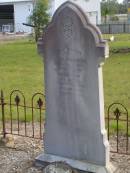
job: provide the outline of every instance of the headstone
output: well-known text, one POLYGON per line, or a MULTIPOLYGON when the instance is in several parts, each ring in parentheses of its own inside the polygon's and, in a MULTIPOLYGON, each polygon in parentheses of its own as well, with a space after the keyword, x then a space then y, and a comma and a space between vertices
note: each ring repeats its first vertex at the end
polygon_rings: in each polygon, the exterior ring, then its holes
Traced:
POLYGON ((80 8, 70 2, 66 2, 56 12, 53 17, 52 21, 47 28, 44 34, 43 39, 38 45, 40 54, 43 52, 45 68, 45 83, 46 105, 46 120, 44 140, 44 146, 45 152, 36 158, 36 163, 43 164, 59 161, 65 162, 80 171, 102 173, 111 172, 109 161, 109 144, 107 138, 105 127, 104 116, 103 82, 102 77, 102 64, 107 54, 107 49, 106 42, 102 40, 101 34, 97 28, 90 23, 87 17, 80 8))

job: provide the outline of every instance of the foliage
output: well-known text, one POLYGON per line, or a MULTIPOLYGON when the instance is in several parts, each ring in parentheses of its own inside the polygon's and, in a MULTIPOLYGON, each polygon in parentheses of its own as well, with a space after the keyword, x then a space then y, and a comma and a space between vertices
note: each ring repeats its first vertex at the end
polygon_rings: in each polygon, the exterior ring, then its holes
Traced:
POLYGON ((44 27, 48 24, 49 20, 49 15, 47 11, 48 11, 48 1, 46 0, 37 0, 35 4, 34 3, 34 8, 30 17, 29 18, 31 24, 35 26, 35 40, 37 41, 40 36, 41 29, 46 28, 44 27))
POLYGON ((123 14, 127 13, 127 4, 125 3, 118 3, 118 1, 116 0, 102 0, 101 3, 101 13, 102 15, 105 19, 105 24, 107 21, 107 17, 108 15, 111 16, 115 14, 123 14))
POLYGON ((127 4, 125 3, 121 3, 119 4, 118 5, 118 14, 126 14, 127 12, 127 4))
POLYGON ((102 0, 101 4, 101 8, 102 16, 111 15, 117 13, 118 9, 118 4, 117 0, 108 0, 110 1, 106 0, 102 0))

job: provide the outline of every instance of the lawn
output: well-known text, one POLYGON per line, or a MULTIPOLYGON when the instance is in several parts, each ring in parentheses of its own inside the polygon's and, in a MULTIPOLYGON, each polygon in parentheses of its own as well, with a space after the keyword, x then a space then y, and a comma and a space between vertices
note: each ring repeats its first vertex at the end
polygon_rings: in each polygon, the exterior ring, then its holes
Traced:
POLYGON ((121 103, 129 109, 129 113, 130 111, 130 104, 129 106, 130 100, 130 62, 130 53, 125 53, 127 54, 114 54, 107 59, 104 66, 103 66, 104 84, 105 105, 105 110, 107 109, 108 105, 109 105, 114 102, 119 102, 121 103))
MULTIPOLYGON (((129 93, 130 85, 130 80, 129 82, 130 76, 130 70, 129 66, 130 62, 130 53, 118 53, 116 54, 111 51, 114 49, 119 49, 126 48, 130 48, 130 34, 116 34, 114 35, 115 39, 114 42, 109 42, 110 51, 110 55, 108 59, 107 59, 103 68, 104 80, 104 84, 105 102, 105 111, 107 106, 113 102, 119 102, 123 104, 128 108, 128 109, 130 113, 130 108, 129 104, 130 100, 130 91, 129 93)), ((103 37, 107 39, 111 37, 113 35, 109 35, 107 34, 103 37)))
MULTIPOLYGON (((109 42, 109 45, 111 50, 115 49, 124 48, 130 48, 130 34, 114 34, 114 41, 113 42, 109 42)), ((105 34, 103 35, 104 39, 111 39, 109 38, 113 35, 111 34, 105 34)))
MULTIPOLYGON (((10 92, 14 89, 18 89, 22 91, 26 98, 28 106, 31 102, 30 100, 32 95, 36 92, 44 92, 43 67, 43 62, 41 57, 37 53, 36 46, 34 43, 27 40, 23 40, 17 42, 0 44, 0 72, 1 70, 0 77, 0 87, 4 92, 6 101, 7 99, 8 101, 10 92)), ((103 66, 104 82, 105 104, 105 111, 109 105, 114 102, 120 102, 124 104, 128 109, 130 113, 130 108, 129 104, 130 100, 130 66, 129 68, 130 60, 130 53, 122 54, 113 54, 105 61, 105 65, 103 66)), ((127 35, 115 35, 115 42, 110 43, 110 49, 115 48, 126 47, 130 47, 130 35, 126 34, 127 35)))
MULTIPOLYGON (((16 42, 0 44, 0 89, 2 89, 4 93, 5 101, 5 102, 9 102, 9 97, 12 90, 21 90, 24 95, 26 99, 26 105, 31 106, 31 99, 33 94, 37 92, 45 93, 44 92, 43 61, 41 57, 37 54, 36 46, 34 43, 27 40, 22 40, 16 42)), ((20 120, 24 121, 25 117, 24 114, 24 110, 25 109, 21 108, 19 110, 19 114, 20 120)), ((30 121, 32 118, 31 108, 26 110, 27 117, 27 121, 30 121)), ((6 106, 5 112, 6 118, 7 120, 10 116, 10 111, 9 106, 6 106)), ((12 112, 13 110, 13 118, 16 119, 18 118, 17 110, 18 109, 13 107, 12 112)), ((34 112, 34 118, 39 121, 40 119, 38 110, 34 112)), ((21 96, 22 95, 19 95, 21 100, 19 104, 23 105, 23 100, 21 96)), ((34 101, 34 105, 37 106, 37 101, 39 97, 37 97, 34 101)), ((16 95, 15 94, 12 98, 13 104, 16 95)), ((0 119, 1 117, 1 110, 0 112, 0 119)))
POLYGON ((30 42, 27 40, 21 40, 23 41, 19 41, 12 43, 5 44, 0 44, 0 87, 4 92, 6 99, 8 99, 8 96, 11 91, 11 90, 18 89, 22 91, 25 95, 25 96, 29 103, 29 101, 32 95, 36 92, 43 92, 44 88, 43 71, 43 64, 42 59, 37 53, 36 46, 34 42, 30 42))

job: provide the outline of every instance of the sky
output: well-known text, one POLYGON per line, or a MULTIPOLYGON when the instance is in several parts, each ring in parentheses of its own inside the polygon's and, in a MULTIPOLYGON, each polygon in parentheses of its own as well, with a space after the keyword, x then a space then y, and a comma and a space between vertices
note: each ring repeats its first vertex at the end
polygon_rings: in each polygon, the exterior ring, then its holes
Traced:
POLYGON ((122 0, 116 0, 120 3, 122 3, 124 1, 122 0))
MULTIPOLYGON (((122 0, 116 0, 120 3, 122 3, 124 1, 122 0)), ((101 1, 102 0, 100 0, 100 1, 101 1)))
POLYGON ((123 2, 123 0, 118 0, 119 3, 123 2))

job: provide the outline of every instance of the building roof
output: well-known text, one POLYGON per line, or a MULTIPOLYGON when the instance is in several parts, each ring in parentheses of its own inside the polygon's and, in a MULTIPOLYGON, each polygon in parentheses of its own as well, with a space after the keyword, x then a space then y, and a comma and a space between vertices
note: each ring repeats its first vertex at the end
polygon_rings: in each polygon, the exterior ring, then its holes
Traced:
POLYGON ((25 2, 32 1, 34 0, 0 0, 0 3, 7 3, 20 2, 25 2))

